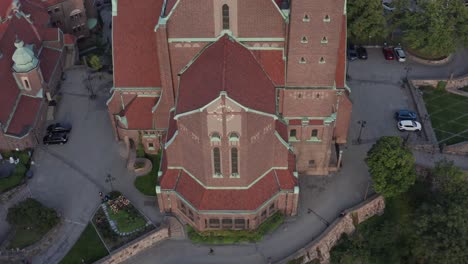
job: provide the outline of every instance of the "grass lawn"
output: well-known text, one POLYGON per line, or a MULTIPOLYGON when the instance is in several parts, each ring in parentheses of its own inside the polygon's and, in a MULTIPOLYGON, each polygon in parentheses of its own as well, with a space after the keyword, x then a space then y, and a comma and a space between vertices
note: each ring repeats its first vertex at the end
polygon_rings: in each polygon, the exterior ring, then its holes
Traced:
POLYGON ((119 210, 116 214, 108 207, 108 211, 110 218, 116 222, 119 231, 122 232, 130 232, 142 227, 144 227, 146 223, 146 221, 141 215, 132 205, 128 205, 128 208, 119 210))
POLYGON ((229 244, 245 242, 256 242, 261 240, 263 236, 277 229, 284 221, 284 217, 279 211, 271 216, 264 222, 260 225, 258 229, 254 231, 246 230, 216 230, 210 231, 198 232, 191 227, 187 226, 188 237, 195 243, 218 244, 229 244))
POLYGON ((26 170, 26 168, 20 164, 18 164, 14 172, 11 176, 4 178, 0 179, 0 193, 2 193, 14 188, 15 187, 21 184, 25 176, 26 170))
POLYGON ((425 87, 420 87, 423 92, 423 97, 430 116, 432 125, 440 144, 450 145, 465 141, 468 141, 468 137, 466 137, 466 132, 468 129, 468 97, 465 97, 450 93, 443 89, 437 89, 425 87))
POLYGON ((92 263, 108 255, 108 252, 91 223, 89 223, 86 228, 83 232, 78 240, 67 254, 62 260, 59 264, 71 264, 92 263), (84 262, 81 261, 84 260, 84 262))
POLYGON ((15 234, 13 238, 8 246, 8 248, 13 248, 11 249, 19 248, 21 249, 33 244, 41 239, 43 235, 45 235, 49 230, 42 231, 34 228, 32 228, 28 230, 22 227, 19 227, 15 229, 15 234))
POLYGON ((147 154, 146 157, 152 161, 152 170, 146 175, 137 177, 134 182, 135 187, 142 193, 145 195, 152 196, 156 196, 155 188, 157 184, 160 158, 160 154, 155 155, 151 155, 147 154))

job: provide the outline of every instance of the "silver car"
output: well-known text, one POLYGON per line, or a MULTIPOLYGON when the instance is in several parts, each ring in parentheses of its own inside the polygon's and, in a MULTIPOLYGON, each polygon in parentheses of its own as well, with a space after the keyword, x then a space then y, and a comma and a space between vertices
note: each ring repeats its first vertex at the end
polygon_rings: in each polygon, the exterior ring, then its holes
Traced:
POLYGON ((406 60, 406 55, 402 48, 398 47, 395 47, 394 50, 395 55, 398 61, 401 62, 405 62, 406 60))

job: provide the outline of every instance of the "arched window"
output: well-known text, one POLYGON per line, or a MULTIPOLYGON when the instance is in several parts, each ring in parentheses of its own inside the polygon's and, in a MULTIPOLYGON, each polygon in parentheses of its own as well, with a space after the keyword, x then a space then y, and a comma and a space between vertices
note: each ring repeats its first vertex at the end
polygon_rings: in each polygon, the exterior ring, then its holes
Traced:
POLYGON ((223 25, 223 30, 228 30, 230 28, 229 17, 229 6, 226 4, 225 3, 222 7, 222 11, 223 25))
POLYGON ((239 135, 237 133, 233 132, 234 133, 231 133, 229 137, 229 141, 239 141, 239 135))
POLYGON ((211 141, 221 141, 221 137, 220 137, 219 133, 215 132, 213 134, 212 132, 211 139, 210 137, 211 141))
POLYGON ((217 147, 213 149, 213 160, 214 174, 217 175, 221 175, 221 171, 220 154, 220 149, 217 147))
POLYGON ((26 90, 30 90, 31 89, 30 86, 29 81, 26 79, 24 79, 25 88, 26 90))
POLYGON ((231 151, 231 174, 234 175, 238 175, 238 149, 236 148, 232 148, 231 151))

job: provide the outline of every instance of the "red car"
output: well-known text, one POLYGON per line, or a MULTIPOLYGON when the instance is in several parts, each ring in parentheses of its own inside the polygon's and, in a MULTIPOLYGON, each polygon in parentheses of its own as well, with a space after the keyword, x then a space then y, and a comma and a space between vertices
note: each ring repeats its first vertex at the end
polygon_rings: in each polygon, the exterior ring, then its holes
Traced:
POLYGON ((384 55, 386 60, 394 60, 394 53, 392 48, 388 47, 384 47, 383 50, 384 55))

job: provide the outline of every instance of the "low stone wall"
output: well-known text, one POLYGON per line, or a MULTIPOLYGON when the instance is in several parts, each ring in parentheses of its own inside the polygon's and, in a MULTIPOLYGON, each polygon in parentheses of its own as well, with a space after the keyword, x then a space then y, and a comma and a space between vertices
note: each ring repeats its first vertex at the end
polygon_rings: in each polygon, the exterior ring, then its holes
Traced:
MULTIPOLYGON (((63 221, 61 218, 60 221, 55 227, 45 234, 43 238, 35 243, 23 249, 6 249, 3 247, 0 250, 0 263, 18 263, 25 259, 30 259, 34 256, 47 249, 55 242, 55 239, 60 232, 63 225, 63 221)), ((2 246, 6 246, 9 243, 5 241, 2 246)), ((12 233, 10 239, 13 235, 12 233)))
POLYGON ((437 87, 437 85, 440 81, 444 81, 447 82, 446 87, 445 89, 449 92, 460 95, 464 96, 468 96, 468 92, 463 91, 458 89, 463 87, 468 86, 468 75, 449 80, 446 79, 442 80, 411 80, 412 85, 417 86, 415 87, 422 86, 430 86, 437 87))
POLYGON ((144 165, 142 168, 134 169, 135 175, 136 176, 140 176, 148 174, 152 169, 152 163, 149 159, 143 158, 136 158, 134 164, 140 163, 144 163, 144 165))
POLYGON ((463 155, 468 156, 468 141, 467 141, 456 144, 443 147, 443 153, 447 154, 458 155, 463 155))
POLYGON ((379 195, 374 195, 356 206, 344 211, 320 236, 292 255, 278 262, 278 263, 285 264, 292 260, 301 259, 303 264, 307 263, 313 260, 317 260, 321 263, 329 263, 330 257, 330 251, 344 233, 348 234, 352 234, 355 230, 358 224, 377 214, 381 214, 384 212, 385 204, 383 197, 379 195))
POLYGON ((160 229, 152 232, 134 242, 128 244, 116 250, 109 256, 95 263, 104 264, 114 264, 121 263, 125 261, 131 257, 152 246, 155 244, 165 240, 165 239, 169 238, 169 231, 167 227, 164 227, 160 229))
POLYGON ((412 54, 407 50, 406 49, 406 54, 408 58, 415 62, 427 65, 442 65, 448 63, 453 58, 453 54, 451 54, 447 57, 439 60, 430 60, 424 59, 412 54))
POLYGON ((23 190, 27 185, 23 183, 27 182, 24 180, 20 185, 16 187, 1 194, 0 195, 0 203, 4 203, 11 199, 14 196, 19 192, 23 190))
POLYGON ((405 86, 409 89, 410 94, 419 116, 422 120, 421 124, 423 129, 424 134, 426 138, 426 142, 427 140, 430 145, 437 145, 438 143, 437 138, 433 130, 432 125, 432 124, 429 118, 429 114, 427 110, 423 99, 421 94, 419 90, 417 90, 414 84, 414 80, 410 80, 405 86))

